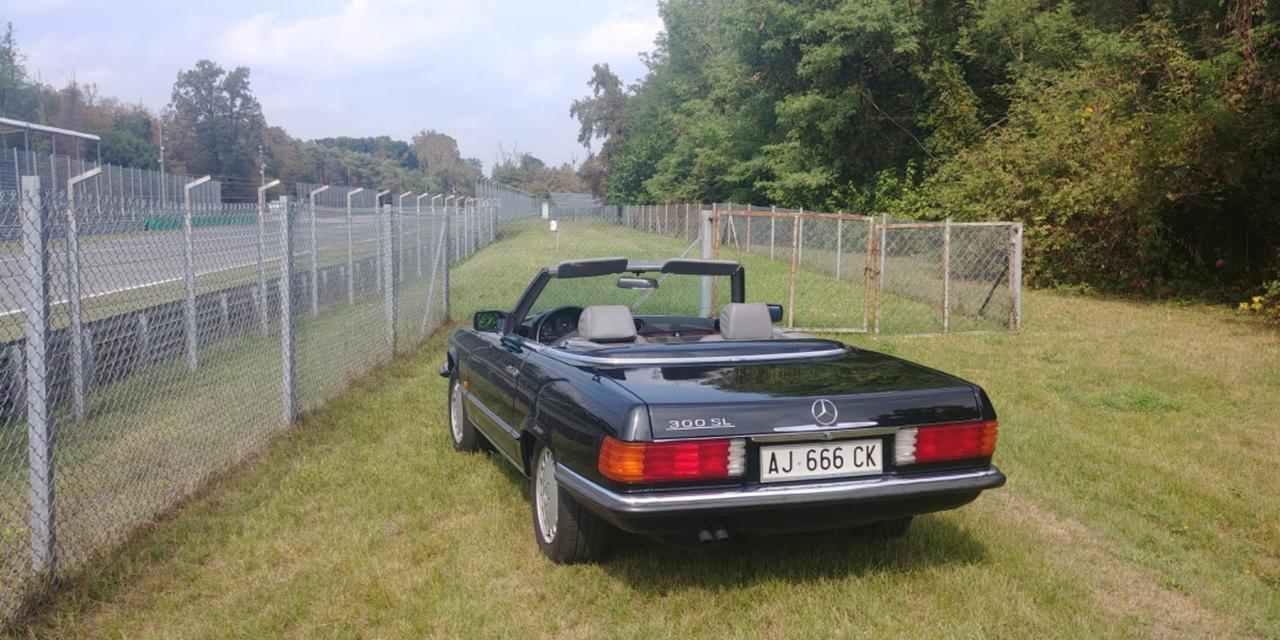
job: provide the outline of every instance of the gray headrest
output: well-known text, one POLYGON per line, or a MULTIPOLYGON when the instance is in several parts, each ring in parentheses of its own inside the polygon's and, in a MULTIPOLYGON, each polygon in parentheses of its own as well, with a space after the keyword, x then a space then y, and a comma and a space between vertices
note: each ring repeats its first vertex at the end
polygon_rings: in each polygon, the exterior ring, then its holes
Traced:
POLYGON ((771 339, 773 335, 772 322, 767 305, 763 303, 728 303, 722 308, 719 314, 719 328, 721 336, 727 340, 756 340, 771 339))
POLYGON ((629 308, 623 305, 599 305, 585 308, 580 314, 578 322, 578 331, 581 338, 594 342, 628 342, 636 339, 636 331, 633 318, 629 308))

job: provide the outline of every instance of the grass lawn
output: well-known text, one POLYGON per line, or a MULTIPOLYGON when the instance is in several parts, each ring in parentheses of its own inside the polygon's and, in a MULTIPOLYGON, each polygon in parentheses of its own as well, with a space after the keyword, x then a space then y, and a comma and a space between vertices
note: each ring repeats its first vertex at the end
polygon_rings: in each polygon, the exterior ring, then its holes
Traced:
MULTIPOLYGON (((133 526, 164 510, 199 483, 258 450, 286 427, 282 420, 280 338, 274 317, 271 334, 263 338, 254 333, 230 337, 202 346, 198 371, 188 374, 183 357, 174 357, 140 369, 119 381, 93 386, 86 397, 87 421, 78 424, 66 405, 55 406, 55 426, 58 511, 58 553, 64 566, 72 567, 92 557, 94 552, 125 537, 133 526)), ((297 406, 301 411, 315 408, 390 356, 384 331, 386 313, 381 294, 362 294, 355 305, 331 306, 315 319, 303 310, 295 320, 295 373, 297 406)), ((0 513, 23 514, 27 503, 25 423, 0 423, 0 442, 7 444, 3 453, 23 455, 8 465, 0 458, 0 513)), ((404 345, 419 335, 430 278, 409 279, 397 287, 398 332, 404 345)), ((30 559, 25 519, 9 516, 0 530, 0 575, 23 577, 30 559)), ((431 327, 441 320, 438 309, 427 315, 431 327)), ((14 596, 6 583, 0 591, 0 600, 14 596)), ((441 295, 437 290, 432 298, 438 308, 441 295)))
MULTIPOLYGON (((444 381, 437 376, 444 334, 357 384, 240 468, 73 581, 14 633, 53 637, 169 638, 174 637, 976 637, 1280 637, 1280 434, 1280 335, 1214 307, 1130 303, 1029 291, 1024 304, 1024 331, 1008 335, 905 338, 845 335, 843 339, 941 367, 984 385, 1000 412, 1002 429, 996 459, 1011 482, 961 510, 919 518, 906 539, 884 542, 840 532, 742 540, 711 554, 690 554, 626 537, 608 562, 592 566, 558 567, 543 559, 534 543, 524 482, 500 458, 452 453, 445 427, 444 381)), ((453 317, 466 318, 475 308, 508 307, 535 266, 557 260, 552 237, 538 226, 507 238, 454 268, 453 317)), ((668 256, 680 242, 615 228, 568 224, 560 234, 560 255, 668 256)))

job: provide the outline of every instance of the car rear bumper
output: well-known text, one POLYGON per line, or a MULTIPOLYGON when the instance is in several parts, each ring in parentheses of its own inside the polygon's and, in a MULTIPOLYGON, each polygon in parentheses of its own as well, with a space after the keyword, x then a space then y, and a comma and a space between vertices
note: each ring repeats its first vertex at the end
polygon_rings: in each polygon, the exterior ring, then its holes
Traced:
POLYGON ((555 475, 560 485, 590 509, 620 528, 641 534, 672 535, 684 533, 711 521, 741 532, 772 533, 858 526, 884 520, 955 508, 971 502, 984 490, 1002 486, 1007 478, 994 466, 976 470, 948 471, 918 475, 804 484, 762 485, 731 489, 696 490, 661 493, 628 494, 611 491, 560 464, 555 475))

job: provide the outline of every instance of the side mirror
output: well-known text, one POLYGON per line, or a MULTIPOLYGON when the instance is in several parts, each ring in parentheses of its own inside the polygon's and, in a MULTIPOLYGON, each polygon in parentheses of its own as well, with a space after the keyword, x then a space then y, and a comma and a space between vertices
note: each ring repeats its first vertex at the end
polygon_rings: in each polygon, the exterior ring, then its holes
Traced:
POLYGON ((784 317, 783 306, 779 304, 768 303, 767 306, 771 320, 775 324, 782 321, 784 317))
POLYGON ((478 331, 485 332, 498 332, 502 330, 504 325, 507 314, 502 311, 489 310, 476 312, 473 317, 473 328, 478 331))

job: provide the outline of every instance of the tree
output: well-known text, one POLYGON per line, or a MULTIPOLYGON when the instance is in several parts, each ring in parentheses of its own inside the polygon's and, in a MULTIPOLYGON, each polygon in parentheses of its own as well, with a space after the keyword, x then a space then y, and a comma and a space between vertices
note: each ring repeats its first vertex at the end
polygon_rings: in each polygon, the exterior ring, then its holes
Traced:
POLYGON ((158 153, 157 149, 128 131, 111 129, 100 132, 100 149, 102 162, 119 166, 132 167, 146 169, 158 169, 158 153))
POLYGON ((598 197, 602 197, 604 193, 605 179, 604 164, 596 154, 590 154, 578 168, 576 174, 586 191, 598 197))
POLYGON ((381 136, 357 138, 343 136, 317 139, 316 144, 354 151, 392 160, 404 168, 411 169, 418 168, 418 162, 409 143, 399 140, 395 140, 385 134, 381 136))
POLYGON ((596 140, 602 140, 598 161, 593 165, 601 179, 592 182, 592 192, 598 196, 603 194, 604 175, 617 152, 625 142, 628 129, 627 94, 620 80, 606 64, 594 64, 591 80, 587 83, 591 90, 590 96, 574 101, 570 107, 570 115, 578 120, 580 125, 578 141, 592 153, 592 143, 596 140))
POLYGON ((552 192, 567 193, 581 193, 587 191, 587 186, 578 176, 571 164, 565 163, 558 167, 549 167, 540 159, 528 153, 520 153, 506 156, 495 166, 492 175, 494 181, 520 189, 539 197, 547 198, 552 192))
POLYGON ((480 174, 478 168, 462 159, 455 139, 445 134, 431 130, 425 130, 414 136, 411 145, 418 164, 426 173, 432 191, 453 192, 470 192, 474 181, 480 174))
POLYGON ((192 174, 208 174, 231 179, 224 187, 224 194, 241 197, 251 196, 258 173, 258 149, 262 142, 265 121, 261 108, 250 87, 250 70, 246 67, 238 67, 228 72, 212 61, 200 60, 193 69, 180 72, 174 85, 166 119, 167 148, 176 168, 192 174))
POLYGON ((591 96, 573 101, 569 114, 579 120, 580 127, 577 141, 591 151, 593 140, 602 139, 607 147, 609 140, 626 136, 626 109, 627 95, 619 78, 611 70, 608 63, 593 65, 592 77, 587 84, 591 89, 591 96))
POLYGON ((0 113, 10 117, 34 121, 36 113, 34 94, 27 83, 26 69, 23 65, 24 57, 18 49, 13 24, 7 23, 3 34, 0 38, 0 113))
POLYGON ((1253 283, 1280 276, 1280 218, 1274 211, 1280 188, 1280 32, 1275 4, 1254 0, 1128 2, 1124 0, 956 2, 917 0, 667 0, 659 5, 663 26, 642 81, 625 90, 604 64, 593 68, 590 94, 569 107, 580 124, 578 140, 590 149, 605 141, 579 172, 608 202, 739 201, 918 217, 1021 220, 1027 224, 1027 273, 1035 283, 1088 285, 1111 290, 1166 292, 1192 286, 1253 283))

